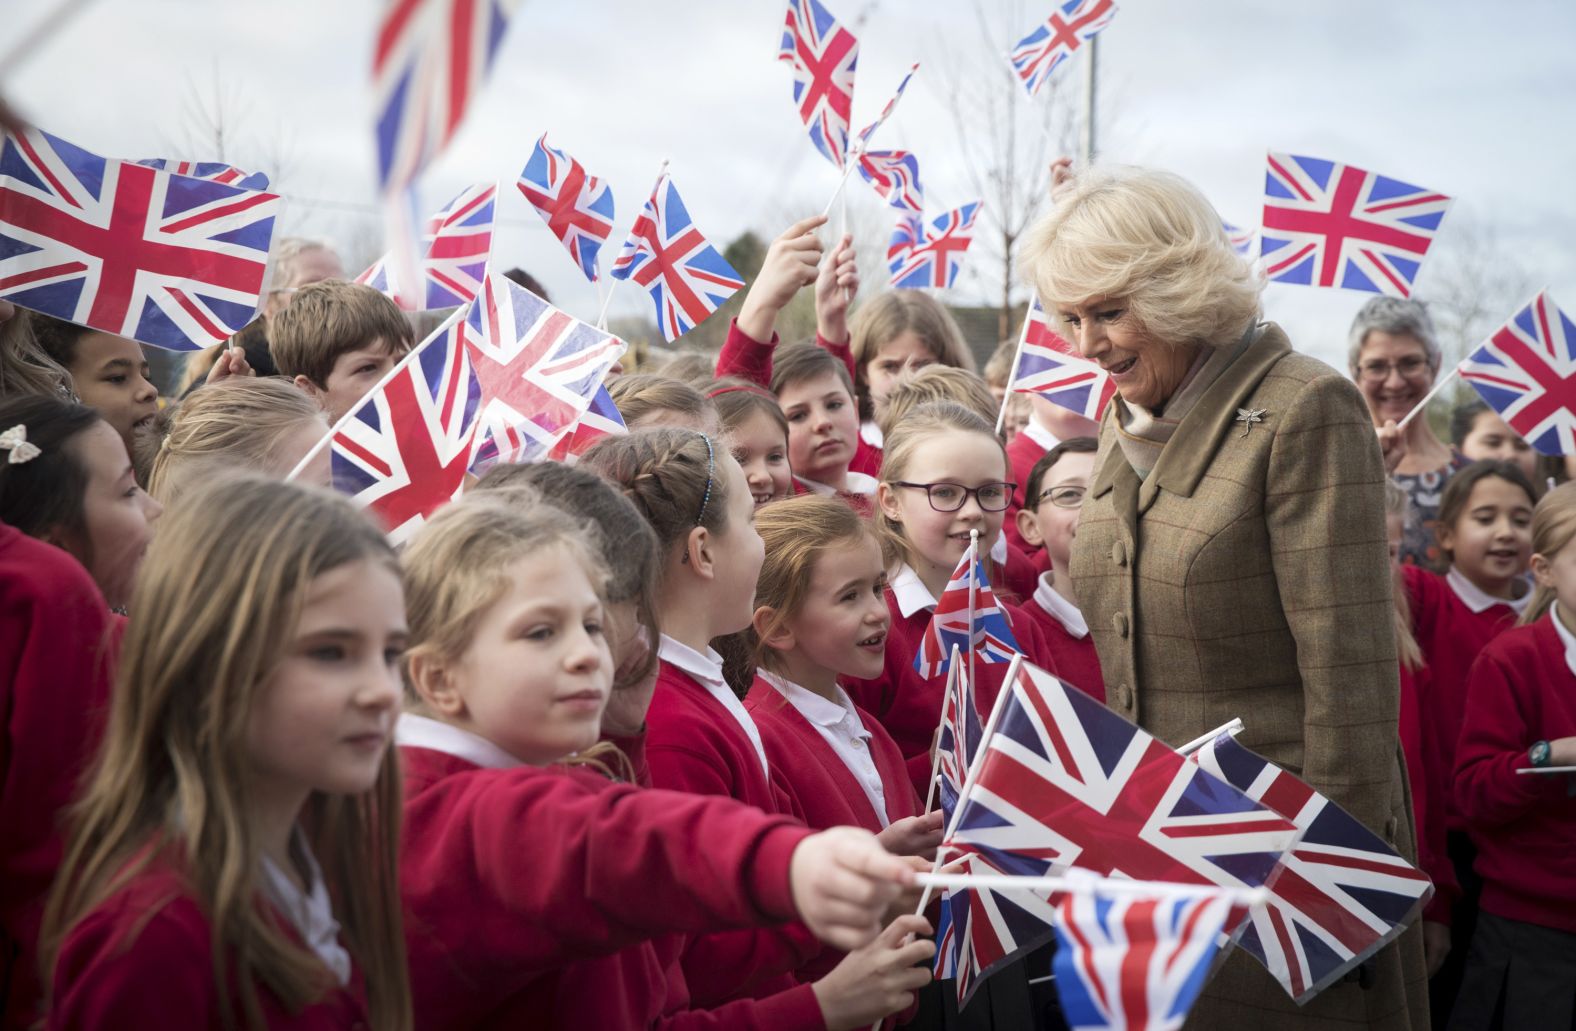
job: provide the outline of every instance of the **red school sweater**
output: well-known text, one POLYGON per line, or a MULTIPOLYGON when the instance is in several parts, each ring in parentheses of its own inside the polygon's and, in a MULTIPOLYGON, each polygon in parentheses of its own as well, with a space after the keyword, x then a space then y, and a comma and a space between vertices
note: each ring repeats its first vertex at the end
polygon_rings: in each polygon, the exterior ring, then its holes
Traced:
MULTIPOLYGON (((930 751, 940 721, 946 674, 923 679, 912 665, 934 609, 921 607, 905 618, 892 589, 888 588, 886 598, 892 619, 887 640, 882 674, 870 679, 842 678, 842 685, 861 709, 874 715, 902 752, 914 790, 922 798, 926 796, 932 763, 930 751)), ((1057 662, 1032 619, 1018 607, 998 600, 1026 660, 1050 672, 1059 672, 1057 662)), ((976 661, 976 703, 982 723, 987 720, 1008 670, 1008 663, 984 664, 976 661)))
MULTIPOLYGON (((174 1028, 218 1028, 224 1026, 213 968, 211 925, 181 876, 170 864, 154 859, 147 868, 75 924, 65 936, 53 975, 53 1003, 45 1026, 51 1031, 144 1031, 167 1031, 174 1028)), ((298 1014, 291 1014, 264 985, 257 988, 267 1028, 318 1031, 371 1027, 361 974, 354 966, 347 985, 334 987, 298 1014)), ((232 983, 229 996, 239 1015, 238 988, 232 983)))
MULTIPOLYGON (((1402 566, 1410 601, 1414 634, 1431 674, 1427 692, 1419 698, 1425 732, 1442 771, 1453 771, 1465 705, 1467 677, 1474 660, 1495 637, 1513 626, 1520 613, 1509 604, 1499 603, 1475 613, 1447 578, 1414 566, 1402 566)), ((1437 779, 1443 793, 1438 805, 1448 830, 1463 829, 1454 801, 1453 783, 1447 774, 1437 779)))
MULTIPOLYGON (((1058 675, 1068 683, 1104 704, 1106 699, 1106 691, 1097 652, 1086 626, 1081 635, 1075 635, 1050 607, 1052 601, 1045 592, 1056 593, 1050 586, 1050 573, 1042 574, 1037 588, 1022 607, 1037 626, 1055 655, 1059 670, 1058 675)), ((1064 604, 1068 604, 1065 598, 1055 595, 1064 604)))
POLYGON ((535 1026, 528 989, 543 971, 618 950, 659 935, 774 924, 794 917, 788 874, 792 851, 811 832, 790 820, 729 801, 615 784, 587 771, 517 767, 490 770, 435 749, 401 747, 405 792, 400 878, 417 1026, 424 1029, 535 1026))
POLYGON ((98 745, 109 700, 121 620, 113 617, 90 575, 66 552, 0 524, 0 829, 0 1027, 7 1031, 32 1026, 42 994, 38 973, 37 941, 43 908, 64 848, 60 819, 98 745))
POLYGON ((1478 850, 1474 868, 1484 881, 1480 908, 1498 916, 1576 934, 1576 796, 1571 795, 1576 778, 1569 774, 1517 774, 1515 770, 1532 766, 1527 753, 1532 743, 1576 735, 1576 675, 1571 670, 1567 649, 1551 613, 1530 625, 1506 631, 1487 646, 1473 667, 1469 679, 1466 712, 1454 775, 1458 809, 1478 850))
POLYGON ((1443 769, 1425 735, 1420 699, 1430 691, 1430 674, 1427 666, 1413 670, 1402 664, 1399 668, 1400 685, 1398 731, 1412 793, 1419 868, 1429 875, 1435 886, 1435 893, 1423 911, 1424 920, 1450 925, 1452 908, 1461 893, 1452 862, 1447 855, 1442 801, 1449 771, 1443 769))
POLYGON ((1012 502, 1006 511, 1003 530, 1010 546, 1035 563, 1041 573, 1050 567, 1042 548, 1033 548, 1024 541, 1018 531, 1015 516, 1027 500, 1028 480, 1034 466, 1049 450, 1046 440, 1055 440, 1036 426, 1034 432, 1043 436, 1033 436, 1029 427, 1036 425, 1031 421, 1006 445, 1006 450, 1010 477, 1017 485, 1012 502))

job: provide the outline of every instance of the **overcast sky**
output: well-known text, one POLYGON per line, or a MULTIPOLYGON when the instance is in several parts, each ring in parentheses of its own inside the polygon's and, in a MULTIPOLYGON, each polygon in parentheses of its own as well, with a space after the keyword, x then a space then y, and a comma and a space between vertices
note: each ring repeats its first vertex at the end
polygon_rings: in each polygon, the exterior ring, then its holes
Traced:
MULTIPOLYGON (((1283 150, 1348 162, 1457 197, 1436 245, 1445 255, 1424 265, 1418 293, 1444 288, 1446 261, 1484 255, 1576 309, 1576 194, 1568 184, 1576 164, 1576 4, 1566 0, 1510 0, 1501 4, 1359 0, 1290 4, 1243 0, 1122 0, 1100 53, 1101 160, 1166 166, 1197 182, 1230 222, 1257 224, 1266 150, 1283 150)), ((699 227, 720 245, 748 228, 773 237, 791 216, 819 212, 837 183, 837 173, 809 146, 791 105, 789 68, 772 60, 783 15, 783 0, 523 0, 506 37, 491 81, 450 150, 420 183, 424 208, 436 208, 469 182, 496 178, 505 186, 494 261, 528 267, 567 310, 594 319, 596 295, 511 185, 541 132, 612 183, 618 207, 615 238, 637 213, 664 158, 699 227)), ((192 153, 196 98, 224 94, 230 161, 280 172, 278 186, 293 199, 288 228, 337 236, 350 250, 373 247, 367 206, 372 192, 370 45, 379 5, 371 0, 95 0, 0 87, 19 111, 44 128, 107 156, 212 159, 212 142, 192 153)), ((958 66, 997 76, 1000 55, 1053 6, 1024 0, 978 0, 987 21, 1000 27, 996 54, 982 42, 973 0, 826 0, 848 24, 862 20, 854 125, 872 118, 910 62, 926 64, 878 143, 918 152, 929 206, 937 212, 972 199, 941 71, 958 66)), ((1264 295, 1267 315, 1287 325, 1298 348, 1343 364, 1346 326, 1368 294, 1271 284, 1264 295)), ((0 52, 60 0, 5 0, 0 52)), ((987 265, 972 272, 949 300, 990 302, 1000 290, 987 265)), ((879 198, 860 186, 852 191, 853 225, 881 226, 886 218, 879 198)), ((626 287, 614 310, 639 313, 647 302, 626 287)), ((1063 101, 1075 103, 1081 67, 1069 64, 1063 101)))

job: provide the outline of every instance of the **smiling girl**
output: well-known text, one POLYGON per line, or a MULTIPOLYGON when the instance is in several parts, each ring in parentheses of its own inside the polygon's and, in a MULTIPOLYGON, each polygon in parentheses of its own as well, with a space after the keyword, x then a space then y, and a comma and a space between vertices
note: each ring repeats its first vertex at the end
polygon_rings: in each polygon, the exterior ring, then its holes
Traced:
POLYGON ((31 318, 37 342, 49 356, 70 373, 74 391, 82 403, 98 411, 121 438, 128 454, 133 452, 135 431, 151 423, 157 411, 158 389, 150 378, 150 370, 139 342, 34 313, 31 318))
POLYGON ((776 399, 768 390, 742 380, 721 380, 706 394, 717 411, 730 452, 744 472, 756 507, 787 497, 793 493, 793 475, 789 459, 789 426, 776 399))

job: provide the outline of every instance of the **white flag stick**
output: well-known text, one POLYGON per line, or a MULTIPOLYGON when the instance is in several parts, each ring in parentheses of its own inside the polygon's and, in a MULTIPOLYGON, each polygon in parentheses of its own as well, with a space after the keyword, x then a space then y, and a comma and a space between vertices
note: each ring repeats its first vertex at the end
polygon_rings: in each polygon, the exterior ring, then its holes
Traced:
POLYGON ((841 195, 858 160, 858 154, 850 154, 845 164, 843 173, 835 190, 822 213, 823 218, 829 217, 832 209, 841 195))
MULTIPOLYGON (((938 722, 938 736, 941 722, 945 720, 945 712, 948 699, 955 688, 956 679, 960 672, 958 647, 954 644, 949 660, 949 672, 942 705, 942 714, 938 722)), ((934 747, 933 761, 928 783, 927 796, 922 812, 927 814, 930 810, 935 796, 939 771, 940 747, 934 747)))
POLYGON ((1190 755, 1223 733, 1229 733, 1235 736, 1245 728, 1240 717, 1235 719, 1189 742, 1176 750, 1183 755, 1190 755))
POLYGON ((1431 402, 1434 398, 1460 371, 1459 364, 1437 379, 1435 384, 1430 390, 1406 416, 1398 423, 1397 428, 1404 430, 1408 423, 1431 402))
POLYGON ((974 642, 977 586, 974 573, 978 562, 979 529, 970 529, 971 542, 968 553, 969 565, 968 569, 969 583, 969 644, 970 650, 968 654, 969 678, 970 684, 975 684, 975 659, 977 649, 974 642))
MULTIPOLYGON (((612 299, 622 279, 618 277, 613 277, 603 301, 595 328, 606 331, 606 320, 612 299)), ((665 159, 661 162, 658 175, 652 191, 653 198, 657 195, 667 172, 670 163, 669 159, 665 159)), ((632 236, 634 224, 632 224, 631 233, 626 236, 626 248, 632 236)), ((645 212, 643 207, 641 213, 636 216, 636 224, 645 212)))
POLYGON ((1012 398, 1021 358, 1022 349, 1026 339, 1033 302, 1031 299, 1030 305, 1026 312, 1015 351, 1013 362, 1007 385, 999 411, 995 426, 995 433, 999 436, 1003 429, 1006 409, 1012 398))
POLYGON ((1131 895, 1171 897, 1208 895, 1225 897, 1240 905, 1261 905, 1269 899, 1269 892, 1262 887, 1248 888, 1176 882, 1134 880, 1096 876, 1013 876, 997 874, 975 874, 921 873, 916 875, 916 882, 928 888, 933 887, 947 890, 970 889, 1044 891, 1087 891, 1100 895, 1131 895))

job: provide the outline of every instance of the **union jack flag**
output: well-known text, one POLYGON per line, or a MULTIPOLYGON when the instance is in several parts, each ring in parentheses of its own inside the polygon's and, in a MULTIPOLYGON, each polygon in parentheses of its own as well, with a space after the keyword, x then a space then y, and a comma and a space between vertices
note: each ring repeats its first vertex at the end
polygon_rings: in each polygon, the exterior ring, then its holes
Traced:
POLYGON ((864 152, 858 156, 858 173, 876 189, 891 206, 917 212, 922 211, 922 188, 920 183, 917 157, 910 152, 902 150, 864 152))
POLYGON ((160 171, 135 162, 103 158, 40 130, 6 134, 0 152, 0 297, 45 314, 167 349, 198 349, 226 339, 250 321, 257 310, 280 197, 274 194, 160 171))
POLYGON ((937 744, 940 803, 949 822, 966 780, 967 773, 983 737, 972 685, 967 678, 965 662, 951 662, 937 744))
POLYGON ((547 223, 548 227, 568 249, 572 258, 590 282, 599 279, 598 252, 611 233, 615 209, 611 187, 597 177, 587 175, 582 165, 560 149, 549 147, 545 132, 539 140, 517 183, 519 190, 547 223))
POLYGON ((862 153, 866 150, 869 140, 875 131, 881 127, 894 111, 919 66, 916 61, 900 82, 894 94, 883 108, 877 119, 862 129, 857 135, 856 151, 862 153))
POLYGON ((593 445, 605 437, 627 434, 627 427, 605 386, 598 388, 590 406, 569 432, 561 437, 548 456, 550 460, 572 464, 593 445))
POLYGON ((1288 283, 1352 289, 1408 297, 1422 261, 1452 200, 1444 195, 1350 166, 1315 158, 1279 153, 1269 153, 1260 247, 1268 279, 1288 283))
POLYGON ((888 246, 887 255, 889 265, 896 267, 901 261, 922 239, 924 232, 924 224, 920 212, 904 209, 899 212, 888 246))
MULTIPOLYGON (((1081 868, 1103 876, 1233 887, 1257 887, 1271 882, 1300 833, 1295 824, 1194 764, 1087 695, 1037 667, 1024 663, 1004 686, 1000 712, 989 731, 973 784, 960 804, 956 826, 943 846, 974 855, 1003 874, 1038 876, 1081 868)), ((973 934, 991 933, 993 927, 976 923, 973 934)), ((1001 949, 976 943, 976 951, 1001 949)), ((1235 909, 1229 927, 1243 915, 1235 909)))
POLYGON ((962 258, 972 241, 972 233, 981 205, 977 200, 948 212, 935 219, 925 231, 922 239, 902 256, 889 259, 892 286, 899 288, 951 288, 961 269, 962 258))
POLYGON ((961 559, 937 603, 914 660, 914 670, 927 679, 947 672, 953 647, 959 648, 965 658, 973 648, 977 662, 988 663, 1008 663, 1021 650, 1012 633, 1005 614, 998 606, 975 547, 972 543, 961 559))
POLYGON ((1217 940, 1230 912, 1231 902, 1217 894, 1103 897, 1092 889, 1066 891, 1056 906, 1058 948, 1053 963, 1064 1018, 1074 1031, 1178 1031, 1205 982, 1217 950, 1217 940))
POLYGON ((1114 0, 1072 0, 1059 5, 1046 22, 1038 26, 1016 44, 1010 56, 1014 69, 1031 96, 1036 95, 1052 73, 1084 43, 1091 39, 1112 20, 1116 11, 1114 0))
POLYGON ((1071 343, 1055 332, 1045 311, 1036 297, 1029 307, 1012 390, 1020 392, 1035 393, 1058 405, 1098 421, 1115 390, 1109 374, 1096 363, 1082 358, 1071 343))
POLYGON ((1256 233, 1255 228, 1241 228, 1223 220, 1222 226, 1229 243, 1237 253, 1246 257, 1251 255, 1252 247, 1256 233))
MULTIPOLYGON (((950 891, 942 902, 942 913, 950 939, 950 972, 936 977, 955 976, 958 1009, 962 1010, 983 980, 1054 936, 1054 907, 1046 890, 972 888, 950 891)), ((1004 872, 979 855, 968 855, 947 864, 949 873, 990 875, 1004 872)), ((938 931, 938 959, 941 939, 938 931)))
POLYGON ((1430 880, 1352 816, 1299 779, 1241 745, 1228 733, 1220 735, 1191 756, 1201 767, 1291 820, 1303 832, 1299 843, 1284 857, 1282 870, 1269 889, 1271 898, 1265 906, 1255 907, 1236 943, 1258 958, 1300 1005, 1307 1001, 1400 934, 1434 892, 1430 880))
POLYGON ((849 140, 852 95, 858 54, 858 39, 832 16, 818 0, 789 0, 777 60, 791 62, 794 74, 793 96, 813 144, 832 164, 841 169, 845 164, 849 140))
POLYGON ((248 173, 227 164, 216 162, 191 162, 166 159, 139 159, 136 163, 155 169, 189 177, 207 180, 254 190, 267 190, 270 184, 267 175, 260 173, 248 173))
POLYGON ((661 175, 640 217, 636 220, 610 273, 616 279, 630 279, 650 292, 665 339, 670 343, 703 321, 744 284, 741 277, 695 227, 671 177, 661 175))
POLYGON ((1541 453, 1549 455, 1576 455, 1576 325, 1561 311, 1547 291, 1542 292, 1470 355, 1460 368, 1460 374, 1490 406, 1496 409, 1510 426, 1541 453))
MULTIPOLYGON (((485 276, 495 220, 496 184, 483 183, 469 187, 428 220, 420 241, 420 271, 424 287, 424 298, 418 309, 427 310, 460 306, 474 298, 485 276)), ((385 255, 356 278, 356 282, 369 285, 402 303, 410 292, 392 290, 389 280, 390 255, 385 255)))
POLYGON ((519 0, 388 0, 374 40, 373 76, 378 183, 384 196, 396 195, 410 186, 422 169, 444 149, 464 118, 468 105, 486 80, 511 13, 519 0))

